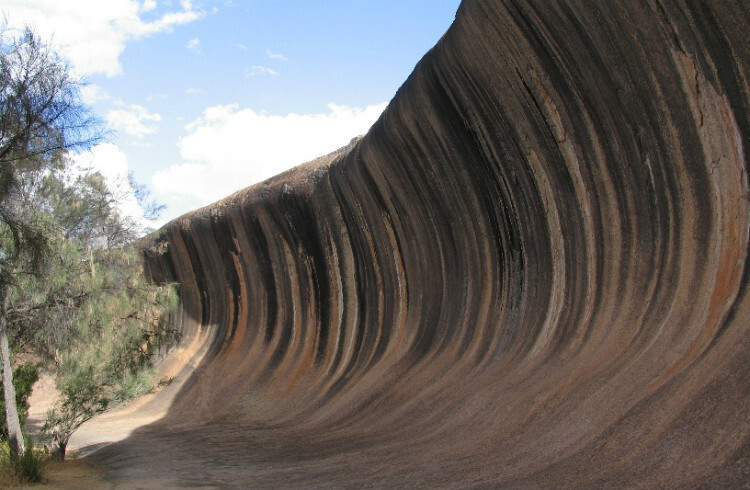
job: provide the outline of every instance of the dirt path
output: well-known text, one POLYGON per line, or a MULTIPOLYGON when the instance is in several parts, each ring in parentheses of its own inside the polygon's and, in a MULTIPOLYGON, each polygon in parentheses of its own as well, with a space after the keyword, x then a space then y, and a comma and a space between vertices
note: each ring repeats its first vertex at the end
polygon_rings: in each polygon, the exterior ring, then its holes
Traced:
POLYGON ((104 479, 104 470, 81 459, 70 459, 64 462, 50 462, 44 484, 31 484, 20 487, 24 490, 38 489, 53 490, 107 490, 117 488, 104 479))
MULTIPOLYGON (((157 367, 157 377, 162 380, 171 379, 169 384, 128 404, 94 418, 81 426, 71 437, 68 447, 68 459, 64 462, 50 462, 45 482, 41 485, 28 485, 21 488, 50 490, 75 489, 164 488, 156 484, 151 484, 147 481, 134 483, 130 481, 124 486, 116 481, 106 479, 108 468, 86 457, 93 452, 111 444, 125 439, 139 428, 157 421, 164 416, 176 395, 202 358, 204 345, 199 338, 189 345, 175 350, 162 360, 157 367)), ((53 407, 58 397, 53 378, 45 373, 35 385, 29 400, 30 405, 29 416, 25 425, 26 433, 37 434, 41 431, 47 411, 53 407)))

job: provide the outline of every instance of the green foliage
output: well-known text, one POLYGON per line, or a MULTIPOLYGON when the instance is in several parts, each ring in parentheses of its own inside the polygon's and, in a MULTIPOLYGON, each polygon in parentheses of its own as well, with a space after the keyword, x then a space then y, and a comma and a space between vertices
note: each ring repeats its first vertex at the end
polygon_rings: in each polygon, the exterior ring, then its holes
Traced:
POLYGON ((25 442, 27 451, 21 456, 12 461, 17 477, 23 482, 37 483, 42 481, 44 475, 46 470, 48 459, 47 453, 41 448, 36 446, 33 440, 27 436, 25 442))
POLYGON ((8 327, 17 346, 34 351, 57 376, 61 401, 48 416, 44 429, 52 437, 62 457, 69 437, 85 421, 117 404, 148 391, 152 385, 148 377, 155 348, 171 339, 172 333, 159 321, 163 314, 176 306, 177 296, 174 286, 152 284, 143 276, 141 254, 128 245, 137 235, 137 228, 117 212, 117 200, 98 173, 71 177, 52 171, 43 177, 34 191, 38 208, 48 213, 57 230, 48 243, 49 253, 44 276, 28 275, 18 278, 18 286, 9 292, 11 305, 7 314, 8 327))
MULTIPOLYGON (((80 92, 81 83, 72 76, 67 64, 61 56, 43 42, 28 28, 18 35, 8 32, 7 25, 3 21, 0 25, 0 163, 4 170, 9 163, 24 172, 46 168, 68 149, 86 148, 100 139, 99 123, 93 117, 88 107, 83 104, 80 92)), ((0 196, 4 189, 0 185, 0 196)))
POLYGON ((49 310, 46 317, 56 327, 40 330, 34 341, 56 366, 61 402, 48 414, 44 429, 63 453, 69 437, 80 425, 95 415, 152 389, 151 368, 154 348, 170 333, 160 321, 161 316, 176 305, 177 296, 173 286, 157 286, 146 281, 140 270, 140 262, 134 251, 127 249, 91 250, 88 261, 80 260, 76 264, 86 264, 75 276, 67 275, 67 293, 75 296, 77 301, 49 310))
MULTIPOLYGON (((35 353, 56 376, 62 400, 49 415, 45 426, 63 454, 71 433, 95 414, 151 389, 150 373, 154 348, 171 335, 160 322, 161 315, 176 305, 177 297, 173 285, 153 285, 144 279, 140 254, 127 247, 142 231, 133 220, 123 217, 118 208, 124 197, 113 192, 99 173, 69 173, 68 150, 88 148, 100 138, 98 123, 80 101, 80 84, 72 78, 66 64, 27 29, 20 37, 10 37, 0 23, 0 345, 5 353, 10 337, 16 349, 35 353)), ((153 219, 162 207, 151 200, 148 190, 129 178, 136 197, 153 219)), ((17 421, 9 407, 10 441, 19 441, 16 451, 23 454, 17 421)), ((3 371, 8 376, 12 371, 9 367, 3 371)))
MULTIPOLYGON (((29 406, 28 399, 31 394, 34 383, 39 379, 39 365, 35 363, 26 363, 15 368, 13 372, 13 381, 15 388, 18 411, 21 426, 23 426, 28 415, 29 406)), ((4 398, 0 397, 0 439, 7 442, 8 434, 6 419, 4 398)), ((2 384, 2 380, 0 380, 0 387, 2 384)))
POLYGON ((49 245, 54 236, 53 218, 36 204, 33 189, 37 188, 39 181, 46 173, 61 168, 68 150, 90 148, 99 138, 98 122, 91 116, 88 108, 81 102, 80 83, 71 76, 69 68, 59 55, 41 42, 28 27, 20 36, 9 31, 5 22, 0 22, 0 361, 5 382, 3 388, 10 405, 6 407, 7 428, 14 453, 24 454, 24 447, 13 393, 12 370, 10 363, 7 324, 11 295, 28 276, 42 276, 50 251, 49 245))
MULTIPOLYGON (((47 174, 42 178, 37 193, 37 205, 44 208, 51 216, 59 231, 59 236, 67 240, 71 240, 85 248, 110 248, 130 243, 138 236, 140 231, 136 223, 131 219, 124 218, 118 211, 118 204, 125 196, 115 194, 108 186, 104 178, 99 172, 87 173, 73 176, 59 171, 47 174)), ((131 179, 131 185, 138 185, 142 194, 148 192, 143 185, 138 184, 131 179)))
POLYGON ((10 36, 3 22, 0 29, 0 290, 12 286, 17 275, 40 273, 46 254, 50 228, 48 216, 29 201, 28 187, 34 187, 45 172, 62 168, 67 150, 88 148, 99 140, 99 124, 81 100, 79 82, 71 77, 68 67, 59 55, 44 44, 27 28, 20 36, 10 36))
POLYGON ((9 328, 18 347, 32 349, 43 355, 48 362, 59 363, 59 350, 65 350, 78 337, 85 336, 84 327, 95 330, 112 322, 117 315, 128 320, 139 320, 146 315, 144 308, 154 305, 163 308, 163 298, 158 287, 146 282, 142 274, 140 256, 125 246, 136 238, 141 230, 130 220, 122 217, 118 211, 118 197, 111 192, 99 173, 79 175, 74 178, 61 172, 51 172, 43 177, 34 191, 36 207, 46 212, 55 225, 55 233, 48 245, 50 251, 43 277, 28 275, 17 279, 20 287, 11 291, 11 307, 8 312, 9 328))
POLYGON ((38 446, 34 444, 34 440, 29 436, 25 436, 25 444, 28 449, 21 457, 13 457, 7 441, 0 442, 0 487, 3 484, 15 486, 25 483, 38 483, 42 482, 46 473, 49 458, 47 453, 42 446, 38 446))

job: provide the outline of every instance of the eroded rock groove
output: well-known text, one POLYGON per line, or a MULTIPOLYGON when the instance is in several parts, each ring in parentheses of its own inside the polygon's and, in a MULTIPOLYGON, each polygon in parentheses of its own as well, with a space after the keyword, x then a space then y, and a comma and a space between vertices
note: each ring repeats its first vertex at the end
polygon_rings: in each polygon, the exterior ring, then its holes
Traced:
MULTIPOLYGON (((308 487, 353 486, 556 488, 657 488, 730 487, 750 482, 750 302, 748 298, 750 215, 747 166, 750 143, 750 4, 744 1, 532 2, 465 0, 448 32, 417 66, 371 131, 344 151, 310 163, 171 222, 152 239, 166 254, 145 253, 151 277, 181 283, 182 306, 174 318, 186 339, 205 338, 211 350, 164 420, 120 447, 122 454, 150 454, 144 441, 165 440, 185 459, 184 472, 200 467, 206 482, 239 485, 232 474, 254 484, 308 487)), ((110 456, 110 463, 123 471, 125 456, 110 456)))

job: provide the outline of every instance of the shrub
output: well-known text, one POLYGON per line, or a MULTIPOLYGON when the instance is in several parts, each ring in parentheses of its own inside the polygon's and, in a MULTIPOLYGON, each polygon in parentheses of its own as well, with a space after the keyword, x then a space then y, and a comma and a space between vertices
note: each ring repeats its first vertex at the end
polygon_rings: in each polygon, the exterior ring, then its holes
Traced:
POLYGON ((39 447, 35 447, 34 442, 28 435, 25 439, 27 449, 23 455, 12 462, 16 475, 20 481, 25 482, 36 483, 41 482, 46 471, 48 458, 46 451, 39 447))
POLYGON ((6 440, 0 443, 0 487, 14 487, 24 483, 37 483, 42 482, 47 468, 48 456, 46 451, 41 447, 35 447, 33 439, 27 436, 25 438, 27 449, 23 456, 15 458, 11 456, 10 448, 6 440))

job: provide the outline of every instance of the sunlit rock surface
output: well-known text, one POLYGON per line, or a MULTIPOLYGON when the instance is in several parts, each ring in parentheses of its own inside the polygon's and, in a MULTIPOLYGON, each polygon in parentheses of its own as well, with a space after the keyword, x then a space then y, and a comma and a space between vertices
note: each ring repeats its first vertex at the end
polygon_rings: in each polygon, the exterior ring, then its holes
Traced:
POLYGON ((176 485, 319 487, 690 488, 737 487, 750 482, 750 346, 748 149, 750 145, 750 5, 747 1, 531 2, 466 0, 449 31, 421 61, 369 134, 341 154, 318 160, 167 224, 147 254, 147 268, 154 279, 181 282, 182 308, 174 318, 186 341, 205 342, 205 358, 177 397, 164 420, 103 451, 100 456, 123 479, 150 463, 155 480, 176 485))

